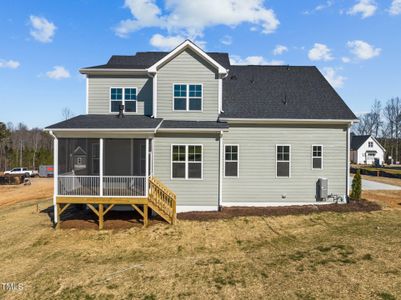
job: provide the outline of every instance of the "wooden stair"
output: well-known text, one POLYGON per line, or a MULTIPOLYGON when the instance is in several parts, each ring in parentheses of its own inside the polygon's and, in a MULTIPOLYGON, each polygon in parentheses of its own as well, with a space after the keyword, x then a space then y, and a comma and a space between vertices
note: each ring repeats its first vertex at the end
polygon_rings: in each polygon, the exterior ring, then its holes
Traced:
POLYGON ((159 215, 170 224, 176 224, 176 194, 173 192, 159 180, 153 176, 149 178, 149 184, 148 205, 151 209, 159 215))

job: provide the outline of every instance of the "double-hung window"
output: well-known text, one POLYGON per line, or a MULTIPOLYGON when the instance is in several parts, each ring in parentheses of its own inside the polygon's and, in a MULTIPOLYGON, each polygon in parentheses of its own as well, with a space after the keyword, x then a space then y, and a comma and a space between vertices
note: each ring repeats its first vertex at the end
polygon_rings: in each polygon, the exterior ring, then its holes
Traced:
POLYGON ((124 106, 124 111, 127 112, 136 112, 137 110, 137 89, 135 88, 111 88, 110 90, 111 112, 119 112, 119 108, 122 103, 124 106))
POLYGON ((239 152, 238 145, 225 145, 225 164, 224 168, 225 172, 225 177, 239 177, 239 166, 238 162, 239 158, 238 159, 239 152))
POLYGON ((171 177, 174 179, 202 179, 203 158, 202 149, 202 145, 172 145, 172 168, 171 177))
POLYGON ((323 169, 323 146, 319 145, 312 145, 312 169, 323 169))
POLYGON ((276 177, 281 177, 288 178, 290 177, 291 161, 291 146, 289 145, 276 145, 276 177))
POLYGON ((203 92, 201 84, 174 84, 174 88, 173 111, 202 111, 202 94, 203 92))

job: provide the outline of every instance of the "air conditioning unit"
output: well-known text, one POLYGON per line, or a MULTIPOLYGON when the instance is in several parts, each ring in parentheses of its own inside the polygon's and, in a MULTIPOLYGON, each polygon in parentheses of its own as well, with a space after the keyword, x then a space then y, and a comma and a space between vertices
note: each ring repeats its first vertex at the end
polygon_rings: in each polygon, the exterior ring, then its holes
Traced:
POLYGON ((317 184, 317 193, 316 197, 317 201, 327 201, 328 197, 328 179, 326 178, 319 178, 317 184))

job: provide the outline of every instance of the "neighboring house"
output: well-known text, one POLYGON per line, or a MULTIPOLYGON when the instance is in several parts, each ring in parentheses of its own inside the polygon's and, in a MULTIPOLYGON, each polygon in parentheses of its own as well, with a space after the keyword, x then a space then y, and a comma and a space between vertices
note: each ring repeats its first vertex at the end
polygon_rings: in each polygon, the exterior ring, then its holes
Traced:
POLYGON ((136 197, 145 201, 152 198, 153 189, 149 192, 149 176, 176 194, 177 211, 216 210, 222 206, 260 206, 316 203, 316 183, 320 177, 328 178, 328 192, 346 197, 348 193, 349 141, 350 126, 357 118, 322 75, 316 67, 231 65, 228 53, 205 52, 190 41, 186 41, 170 52, 141 52, 128 56, 112 56, 107 64, 79 70, 87 76, 87 113, 47 127, 55 137, 55 202, 62 203, 85 201, 106 203, 110 199, 118 204, 136 197), (81 185, 86 185, 89 189, 66 195, 60 194, 60 188, 69 178, 71 170, 67 169, 69 156, 65 152, 78 146, 88 153, 87 162, 98 160, 100 168, 87 168, 85 177, 81 177, 81 185), (124 115, 117 117, 121 108, 124 115))
POLYGON ((379 160, 378 161, 381 166, 384 162, 384 156, 386 151, 382 145, 371 135, 357 135, 351 134, 351 154, 350 158, 352 163, 359 164, 368 164, 370 165, 375 163, 375 160, 379 160))

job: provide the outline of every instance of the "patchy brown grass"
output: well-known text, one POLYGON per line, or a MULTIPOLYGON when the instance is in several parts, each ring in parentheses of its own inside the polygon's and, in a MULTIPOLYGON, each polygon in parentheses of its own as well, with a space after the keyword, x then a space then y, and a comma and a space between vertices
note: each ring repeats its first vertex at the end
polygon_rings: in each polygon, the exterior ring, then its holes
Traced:
POLYGON ((395 191, 389 190, 370 190, 366 191, 362 191, 362 197, 365 199, 376 202, 385 207, 391 208, 394 209, 401 209, 401 192, 399 189, 398 191, 394 190, 395 191))
POLYGON ((39 199, 44 199, 52 197, 53 193, 53 178, 31 178, 31 185, 26 185, 22 184, 18 185, 0 185, 0 207, 3 206, 10 205, 21 202, 39 199))
POLYGON ((11 299, 252 299, 393 299, 401 297, 401 230, 401 210, 390 209, 372 212, 339 213, 329 212, 308 215, 269 217, 240 217, 210 222, 180 221, 175 227, 154 221, 146 230, 139 226, 113 231, 64 229, 57 231, 51 228, 48 213, 51 209, 51 201, 42 201, 38 204, 45 211, 36 213, 36 200, 0 208, 0 282, 23 283, 23 291, 5 291, 0 289, 0 298, 11 299))
POLYGON ((396 178, 392 178, 375 176, 361 175, 362 179, 388 184, 397 186, 401 186, 401 179, 396 178))

